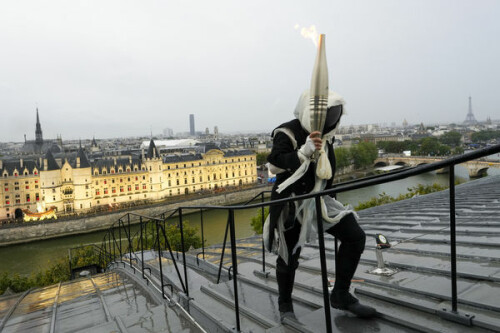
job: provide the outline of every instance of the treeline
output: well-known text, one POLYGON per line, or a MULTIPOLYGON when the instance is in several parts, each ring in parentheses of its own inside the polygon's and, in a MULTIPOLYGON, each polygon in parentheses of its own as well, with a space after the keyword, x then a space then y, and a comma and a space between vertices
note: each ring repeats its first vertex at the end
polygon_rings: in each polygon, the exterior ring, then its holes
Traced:
POLYGON ((375 144, 368 142, 360 142, 359 144, 348 147, 338 147, 335 149, 336 165, 336 169, 341 169, 352 165, 356 169, 362 169, 367 167, 371 167, 373 163, 378 156, 378 150, 375 144))
MULTIPOLYGON (((42 269, 28 276, 23 276, 17 273, 11 273, 5 272, 0 275, 0 296, 8 289, 16 293, 25 291, 31 288, 36 288, 51 285, 70 280, 71 274, 69 266, 69 257, 57 259, 54 263, 48 261, 46 269, 42 269)), ((81 267, 100 264, 100 259, 98 254, 93 246, 85 246, 72 251, 71 267, 81 267)), ((143 246, 149 249, 158 249, 158 239, 162 249, 166 249, 165 240, 162 231, 157 238, 156 228, 154 224, 150 223, 145 228, 143 237, 143 246)), ((201 238, 197 235, 198 231, 197 227, 192 227, 186 222, 183 227, 185 250, 201 247, 201 238)), ((177 224, 165 224, 165 233, 170 246, 173 251, 181 251, 182 247, 180 230, 177 224)), ((133 248, 140 251, 140 241, 136 238, 133 239, 133 248)))
POLYGON ((500 139, 500 130, 495 131, 493 130, 485 130, 471 134, 471 141, 475 143, 486 142, 496 139, 500 139))
POLYGON ((461 145, 461 133, 454 131, 450 131, 438 137, 428 137, 417 140, 393 141, 381 141, 377 143, 377 147, 384 150, 387 153, 401 154, 404 151, 411 151, 412 155, 429 156, 442 156, 462 154, 464 151, 461 145))
MULTIPOLYGON (((70 280, 69 258, 65 258, 61 258, 52 263, 49 261, 47 264, 48 268, 40 270, 39 271, 28 276, 22 276, 17 273, 11 273, 5 272, 0 275, 0 296, 8 289, 13 292, 16 293, 25 291, 31 288, 47 286, 70 280)), ((72 261, 71 263, 73 267, 79 267, 99 262, 98 255, 94 252, 92 247, 89 246, 73 251, 72 261)))

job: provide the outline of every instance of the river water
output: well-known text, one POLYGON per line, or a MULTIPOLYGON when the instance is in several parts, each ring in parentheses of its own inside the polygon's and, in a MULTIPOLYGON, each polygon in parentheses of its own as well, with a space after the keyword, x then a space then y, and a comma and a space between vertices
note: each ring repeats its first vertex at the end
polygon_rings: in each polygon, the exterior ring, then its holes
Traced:
MULTIPOLYGON (((68 249, 75 246, 95 243, 99 245, 105 233, 101 231, 87 234, 77 235, 4 247, 0 247, 0 273, 7 271, 27 275, 49 266, 51 261, 68 255, 68 249)), ((437 174, 433 172, 404 179, 394 182, 346 192, 338 194, 338 200, 346 204, 356 205, 360 202, 365 201, 383 192, 393 197, 406 192, 408 188, 421 184, 430 184, 437 183, 448 186, 448 174, 437 174)), ((203 213, 204 227, 204 234, 207 245, 218 243, 222 243, 227 219, 227 211, 221 210, 217 211, 207 211, 203 213)), ((236 238, 248 237, 254 234, 250 224, 251 217, 255 216, 259 209, 250 209, 235 212, 236 238)), ((469 177, 465 168, 458 166, 455 172, 458 179, 463 182, 469 181, 469 177)), ((200 214, 188 214, 186 218, 191 225, 199 228, 200 222, 200 214)), ((489 175, 500 175, 500 169, 488 169, 489 175)))

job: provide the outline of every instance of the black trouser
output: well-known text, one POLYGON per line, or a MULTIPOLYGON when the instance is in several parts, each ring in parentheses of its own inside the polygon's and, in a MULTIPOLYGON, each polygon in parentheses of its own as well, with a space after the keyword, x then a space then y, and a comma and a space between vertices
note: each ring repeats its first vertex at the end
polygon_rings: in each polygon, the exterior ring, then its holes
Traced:
MULTIPOLYGON (((337 255, 336 274, 334 289, 339 289, 348 290, 350 286, 352 278, 359 262, 360 257, 364 249, 366 237, 364 232, 360 227, 351 213, 344 217, 335 226, 325 231, 336 237, 341 243, 337 255)), ((277 258, 276 271, 279 293, 278 302, 280 306, 280 311, 284 311, 288 310, 292 302, 291 297, 295 276, 295 272, 298 265, 298 261, 300 254, 300 247, 294 255, 290 254, 299 238, 301 226, 299 222, 295 221, 292 227, 285 232, 285 238, 288 250, 289 261, 288 266, 281 257, 277 258)))

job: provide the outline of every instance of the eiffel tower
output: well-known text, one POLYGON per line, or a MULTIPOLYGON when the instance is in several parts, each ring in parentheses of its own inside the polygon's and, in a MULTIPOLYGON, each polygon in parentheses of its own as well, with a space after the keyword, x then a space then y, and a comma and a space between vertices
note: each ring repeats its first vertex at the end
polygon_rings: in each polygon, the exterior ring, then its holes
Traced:
POLYGON ((472 105, 471 98, 469 95, 469 106, 468 113, 464 122, 464 124, 470 125, 475 124, 477 124, 477 121, 474 116, 472 110, 472 105))

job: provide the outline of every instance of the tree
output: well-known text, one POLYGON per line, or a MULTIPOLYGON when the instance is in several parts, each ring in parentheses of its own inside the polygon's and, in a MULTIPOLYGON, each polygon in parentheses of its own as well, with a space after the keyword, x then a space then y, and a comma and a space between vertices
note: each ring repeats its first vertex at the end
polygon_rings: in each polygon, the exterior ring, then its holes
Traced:
POLYGON ((435 156, 439 155, 439 147, 440 145, 438 139, 434 137, 426 137, 421 140, 421 146, 420 144, 419 154, 423 156, 428 156, 426 155, 435 156))
POLYGON ((464 153, 464 151, 463 147, 462 147, 458 146, 460 147, 456 147, 452 150, 452 154, 455 155, 460 155, 464 153))
POLYGON ((350 152, 353 160, 354 166, 357 169, 363 168, 372 165, 375 160, 378 156, 378 150, 374 143, 368 142, 360 142, 359 144, 351 147, 350 152))
POLYGON ((462 135, 459 132, 455 131, 450 131, 446 133, 445 133, 439 137, 439 141, 443 144, 453 147, 459 146, 461 142, 462 135))
POLYGON ((265 207, 264 212, 264 219, 262 219, 262 209, 258 209, 258 211, 257 215, 251 218, 251 225, 256 234, 262 234, 263 220, 264 222, 269 213, 269 207, 265 207))
POLYGON ((338 147, 335 149, 336 167, 337 169, 341 169, 347 167, 351 165, 351 154, 349 150, 349 149, 342 147, 338 147))
POLYGON ((472 142, 476 143, 481 142, 486 142, 492 139, 496 139, 500 138, 500 131, 486 130, 482 131, 480 131, 472 134, 471 137, 472 142))
POLYGON ((257 153, 256 158, 257 166, 263 165, 263 164, 267 163, 267 158, 269 154, 269 153, 265 152, 267 153, 257 153))

